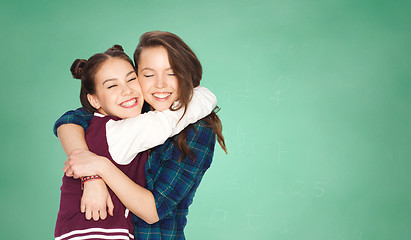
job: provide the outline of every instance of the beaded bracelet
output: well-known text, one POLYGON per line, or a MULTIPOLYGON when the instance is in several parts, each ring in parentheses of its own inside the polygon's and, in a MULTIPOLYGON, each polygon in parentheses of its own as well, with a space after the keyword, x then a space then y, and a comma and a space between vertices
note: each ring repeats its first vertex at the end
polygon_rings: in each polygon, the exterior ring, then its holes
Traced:
POLYGON ((81 180, 81 186, 83 190, 84 183, 88 181, 98 179, 103 179, 98 175, 93 175, 89 176, 85 176, 80 178, 81 180))

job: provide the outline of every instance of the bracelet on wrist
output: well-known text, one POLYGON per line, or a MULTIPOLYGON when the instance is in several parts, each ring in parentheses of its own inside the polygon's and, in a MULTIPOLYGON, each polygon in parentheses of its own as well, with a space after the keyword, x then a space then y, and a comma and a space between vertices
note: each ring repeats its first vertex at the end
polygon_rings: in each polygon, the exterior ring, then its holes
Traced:
POLYGON ((98 175, 90 175, 92 176, 88 176, 80 177, 81 181, 81 187, 83 190, 84 183, 88 181, 99 179, 103 179, 98 175))

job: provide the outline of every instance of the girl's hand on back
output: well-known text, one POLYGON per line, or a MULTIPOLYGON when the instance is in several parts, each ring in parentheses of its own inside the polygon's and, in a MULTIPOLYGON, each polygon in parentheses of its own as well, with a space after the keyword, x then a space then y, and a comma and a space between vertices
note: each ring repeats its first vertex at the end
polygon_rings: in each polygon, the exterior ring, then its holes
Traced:
POLYGON ((67 176, 77 178, 85 176, 99 175, 99 171, 102 167, 105 161, 109 161, 107 158, 99 156, 89 151, 84 149, 78 150, 73 150, 69 156, 65 163, 65 167, 63 169, 67 176))
POLYGON ((107 216, 107 210, 110 215, 113 216, 113 212, 114 206, 111 198, 108 192, 106 185, 104 181, 100 179, 95 179, 97 180, 88 181, 84 183, 84 188, 82 197, 81 202, 81 212, 85 214, 85 218, 89 221, 92 217, 95 222, 100 219, 104 220, 107 216))

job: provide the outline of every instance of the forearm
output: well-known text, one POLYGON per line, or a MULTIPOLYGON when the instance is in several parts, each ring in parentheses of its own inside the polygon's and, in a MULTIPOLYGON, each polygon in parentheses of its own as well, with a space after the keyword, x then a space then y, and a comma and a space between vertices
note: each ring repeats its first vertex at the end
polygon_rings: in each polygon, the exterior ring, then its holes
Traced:
POLYGON ((153 224, 159 220, 157 213, 155 201, 153 194, 148 190, 142 187, 134 182, 129 178, 120 170, 108 160, 109 159, 104 158, 104 162, 99 170, 98 173, 117 196, 124 205, 133 213, 140 218, 145 221, 149 224, 153 224))
POLYGON ((74 124, 65 124, 58 127, 57 131, 57 135, 64 150, 67 156, 71 154, 73 150, 78 149, 84 149, 88 150, 88 147, 85 140, 85 134, 84 130, 81 126, 74 124))

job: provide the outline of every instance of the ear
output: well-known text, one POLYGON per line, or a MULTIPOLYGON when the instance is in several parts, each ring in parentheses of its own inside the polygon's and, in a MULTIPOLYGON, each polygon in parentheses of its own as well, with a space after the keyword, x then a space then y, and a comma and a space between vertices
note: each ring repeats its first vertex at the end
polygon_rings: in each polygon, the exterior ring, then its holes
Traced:
POLYGON ((101 105, 100 105, 98 100, 94 95, 88 94, 87 93, 87 98, 89 102, 95 109, 99 110, 101 107, 101 105))

